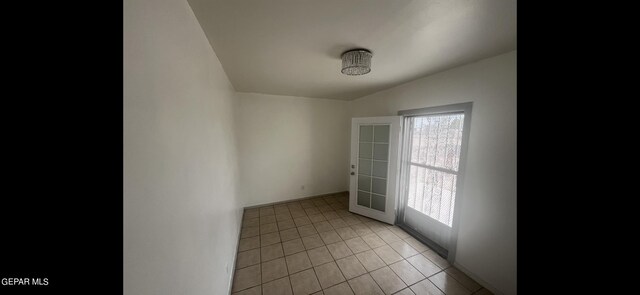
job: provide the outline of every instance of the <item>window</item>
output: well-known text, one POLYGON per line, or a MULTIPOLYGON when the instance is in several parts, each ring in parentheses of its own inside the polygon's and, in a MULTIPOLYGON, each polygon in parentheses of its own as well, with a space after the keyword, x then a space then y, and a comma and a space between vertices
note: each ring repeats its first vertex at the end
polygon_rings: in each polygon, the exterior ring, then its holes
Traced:
POLYGON ((456 198, 456 187, 458 178, 463 132, 464 112, 450 113, 405 117, 405 126, 408 126, 409 138, 409 182, 407 206, 416 210, 446 225, 451 228, 456 198))

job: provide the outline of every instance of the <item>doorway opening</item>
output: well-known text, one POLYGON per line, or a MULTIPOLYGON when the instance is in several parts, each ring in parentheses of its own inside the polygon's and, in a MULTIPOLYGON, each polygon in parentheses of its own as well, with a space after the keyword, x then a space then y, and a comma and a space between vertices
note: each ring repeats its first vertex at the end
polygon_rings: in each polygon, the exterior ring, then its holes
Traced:
POLYGON ((445 106, 403 111, 398 112, 403 118, 402 152, 400 163, 400 195, 396 223, 450 261, 453 261, 457 239, 457 230, 460 199, 462 195, 462 182, 471 115, 472 102, 445 106))

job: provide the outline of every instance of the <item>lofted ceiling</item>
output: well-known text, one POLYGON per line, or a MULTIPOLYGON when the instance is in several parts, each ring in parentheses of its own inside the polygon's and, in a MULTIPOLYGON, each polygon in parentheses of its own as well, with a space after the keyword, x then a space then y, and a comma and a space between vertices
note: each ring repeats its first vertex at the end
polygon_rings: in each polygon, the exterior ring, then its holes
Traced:
POLYGON ((236 91, 283 95, 350 100, 441 71, 485 58, 516 50, 516 0, 263 0, 188 0, 217 56, 236 91), (341 74, 341 53, 352 48, 366 48, 373 52, 371 73, 361 76, 348 76, 341 74))

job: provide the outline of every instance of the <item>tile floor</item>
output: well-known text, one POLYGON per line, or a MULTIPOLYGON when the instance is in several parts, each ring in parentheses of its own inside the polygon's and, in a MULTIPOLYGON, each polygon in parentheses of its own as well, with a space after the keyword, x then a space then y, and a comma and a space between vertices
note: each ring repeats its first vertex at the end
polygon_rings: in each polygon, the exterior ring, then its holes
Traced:
POLYGON ((237 258, 232 294, 407 294, 492 294, 427 247, 399 228, 348 212, 348 196, 344 194, 334 195, 245 210, 243 220, 237 258))

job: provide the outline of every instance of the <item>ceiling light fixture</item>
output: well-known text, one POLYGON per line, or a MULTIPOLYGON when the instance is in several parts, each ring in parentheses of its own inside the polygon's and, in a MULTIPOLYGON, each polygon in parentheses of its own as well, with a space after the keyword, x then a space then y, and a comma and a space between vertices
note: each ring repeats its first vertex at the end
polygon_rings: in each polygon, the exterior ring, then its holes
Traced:
POLYGON ((342 54, 342 68, 341 73, 348 75, 363 75, 369 73, 371 70, 371 61, 372 55, 371 51, 364 49, 356 49, 347 51, 342 54))

